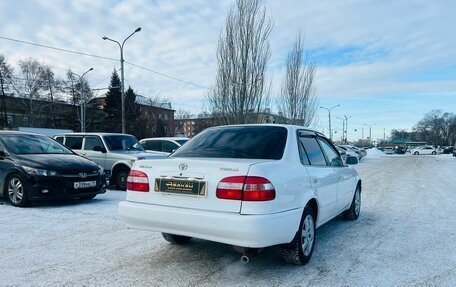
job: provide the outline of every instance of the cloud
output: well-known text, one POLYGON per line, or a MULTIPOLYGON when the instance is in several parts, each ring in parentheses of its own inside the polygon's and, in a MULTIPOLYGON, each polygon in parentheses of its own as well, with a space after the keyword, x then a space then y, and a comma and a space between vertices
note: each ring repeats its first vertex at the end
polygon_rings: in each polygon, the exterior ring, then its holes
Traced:
MULTIPOLYGON (((273 81, 273 96, 278 94, 284 70, 284 61, 297 31, 301 30, 305 33, 306 47, 318 64, 317 91, 322 105, 342 104, 341 113, 351 114, 355 125, 370 120, 374 111, 388 126, 401 125, 400 118, 407 123, 417 122, 430 106, 453 110, 456 104, 451 98, 456 90, 454 75, 456 64, 456 22, 453 13, 456 9, 455 1, 390 1, 373 2, 353 0, 335 1, 290 0, 284 1, 266 0, 265 5, 275 25, 270 39, 272 55, 269 71, 273 81), (378 99, 393 106, 394 100, 400 100, 396 107, 405 110, 405 114, 376 105, 371 99, 378 99)), ((100 39, 104 35, 120 41, 141 25, 142 30, 125 44, 125 59, 136 64, 189 81, 212 87, 217 70, 216 55, 217 41, 227 13, 234 1, 190 1, 140 0, 118 1, 112 0, 44 1, 1 1, 0 35, 119 59, 119 50, 116 44, 100 39)), ((0 40, 0 51, 13 64, 30 56, 54 67, 57 74, 63 75, 68 67, 77 72, 95 68, 88 76, 90 82, 98 87, 107 87, 112 68, 119 68, 119 62, 81 56, 0 40)), ((208 90, 172 80, 125 64, 126 82, 145 94, 170 97, 175 108, 183 108, 198 113, 208 90)), ((321 125, 325 120, 324 113, 319 114, 321 125)))

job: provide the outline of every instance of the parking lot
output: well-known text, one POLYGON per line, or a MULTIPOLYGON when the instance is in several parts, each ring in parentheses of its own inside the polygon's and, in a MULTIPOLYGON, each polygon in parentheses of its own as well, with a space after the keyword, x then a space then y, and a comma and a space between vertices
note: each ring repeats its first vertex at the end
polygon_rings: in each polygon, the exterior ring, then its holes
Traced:
POLYGON ((117 203, 125 198, 125 192, 109 191, 90 201, 79 201, 44 203, 35 204, 29 208, 15 208, 0 199, 0 236, 1 248, 0 265, 2 269, 0 286, 62 285, 69 286, 218 286, 342 286, 389 286, 393 285, 414 286, 456 286, 456 184, 455 180, 456 158, 444 155, 430 156, 415 156, 409 155, 383 156, 378 152, 372 152, 355 167, 363 179, 362 208, 359 220, 352 222, 337 218, 318 229, 315 250, 312 258, 306 266, 301 267, 285 264, 278 248, 272 247, 264 250, 248 264, 240 264, 240 255, 224 245, 201 240, 193 240, 190 245, 174 246, 163 240, 160 234, 127 229, 117 216, 117 203))

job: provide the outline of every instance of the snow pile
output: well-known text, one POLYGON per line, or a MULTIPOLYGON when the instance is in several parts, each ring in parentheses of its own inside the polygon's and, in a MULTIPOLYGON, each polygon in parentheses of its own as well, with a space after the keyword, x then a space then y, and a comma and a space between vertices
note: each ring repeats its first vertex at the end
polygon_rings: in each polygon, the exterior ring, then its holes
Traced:
POLYGON ((366 150, 367 153, 367 157, 379 157, 385 154, 381 151, 376 148, 371 148, 366 150))

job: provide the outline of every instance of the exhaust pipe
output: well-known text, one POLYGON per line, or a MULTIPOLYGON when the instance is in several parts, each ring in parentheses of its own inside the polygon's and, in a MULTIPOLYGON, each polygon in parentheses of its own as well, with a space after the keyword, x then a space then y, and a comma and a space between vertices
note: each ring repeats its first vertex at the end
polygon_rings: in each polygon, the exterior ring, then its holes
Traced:
POLYGON ((246 255, 242 255, 241 258, 241 262, 245 264, 248 264, 250 260, 249 256, 245 254, 246 255))

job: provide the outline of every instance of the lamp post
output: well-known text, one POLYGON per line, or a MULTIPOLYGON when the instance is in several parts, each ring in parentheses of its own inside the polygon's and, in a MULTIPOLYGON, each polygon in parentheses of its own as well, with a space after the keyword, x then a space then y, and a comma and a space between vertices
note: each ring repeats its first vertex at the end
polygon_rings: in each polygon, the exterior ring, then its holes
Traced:
POLYGON ((370 146, 372 143, 372 139, 371 132, 372 126, 375 126, 375 124, 371 124, 371 125, 363 123, 365 124, 362 124, 369 127, 369 142, 370 146))
POLYGON ((341 117, 336 117, 341 120, 342 120, 343 125, 342 128, 342 136, 341 141, 342 143, 344 142, 345 132, 346 134, 345 125, 345 119, 341 117))
POLYGON ((124 65, 123 52, 123 48, 125 43, 131 36, 140 31, 141 31, 141 27, 138 27, 137 29, 126 38, 123 41, 121 45, 118 41, 109 38, 105 36, 102 37, 103 40, 108 40, 118 44, 120 51, 121 72, 121 103, 122 123, 122 133, 125 133, 126 131, 125 109, 124 85, 124 65))
POLYGON ((93 68, 90 68, 80 76, 77 73, 71 72, 71 74, 75 75, 79 78, 80 84, 80 120, 81 132, 85 132, 85 103, 84 96, 83 81, 83 77, 89 72, 93 70, 93 68))
POLYGON ((320 106, 320 108, 324 109, 328 111, 329 123, 329 130, 330 140, 332 140, 332 136, 331 123, 331 111, 333 108, 340 107, 340 105, 335 105, 337 106, 334 106, 330 108, 328 108, 320 106))
POLYGON ((348 116, 344 115, 345 121, 345 131, 346 129, 345 136, 345 144, 349 143, 348 142, 348 119, 352 117, 351 116, 347 117, 348 116))

